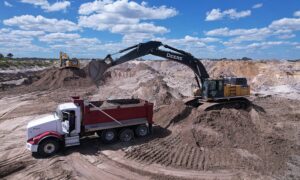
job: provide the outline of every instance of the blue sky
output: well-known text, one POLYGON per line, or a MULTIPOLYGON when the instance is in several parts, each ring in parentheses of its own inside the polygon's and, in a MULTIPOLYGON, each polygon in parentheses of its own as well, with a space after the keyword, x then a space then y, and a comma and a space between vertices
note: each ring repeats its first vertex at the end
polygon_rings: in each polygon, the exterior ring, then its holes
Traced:
POLYGON ((249 0, 245 1, 231 0, 190 0, 184 5, 183 1, 165 0, 151 0, 141 1, 119 0, 100 0, 96 1, 82 0, 68 0, 64 1, 50 0, 6 0, 0 2, 0 53, 5 54, 11 52, 18 57, 57 57, 60 50, 64 51, 74 57, 101 58, 107 54, 140 42, 151 40, 159 40, 166 44, 186 50, 198 57, 205 58, 238 58, 246 56, 258 59, 293 59, 300 58, 300 43, 299 39, 300 23, 300 1, 294 0, 249 0))

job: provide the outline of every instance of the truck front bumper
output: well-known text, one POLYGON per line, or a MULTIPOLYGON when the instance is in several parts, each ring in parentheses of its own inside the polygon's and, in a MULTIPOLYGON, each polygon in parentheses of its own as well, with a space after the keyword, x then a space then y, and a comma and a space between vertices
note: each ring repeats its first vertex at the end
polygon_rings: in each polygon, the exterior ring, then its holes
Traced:
POLYGON ((29 143, 26 143, 26 148, 32 152, 37 152, 38 148, 38 145, 34 145, 29 143))

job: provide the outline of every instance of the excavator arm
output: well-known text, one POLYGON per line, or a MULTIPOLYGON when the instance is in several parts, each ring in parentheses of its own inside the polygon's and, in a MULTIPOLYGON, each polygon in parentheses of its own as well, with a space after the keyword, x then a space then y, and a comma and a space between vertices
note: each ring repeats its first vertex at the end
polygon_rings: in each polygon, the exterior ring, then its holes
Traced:
POLYGON ((199 59, 197 59, 190 54, 186 52, 167 45, 165 45, 158 41, 148 41, 150 42, 142 43, 138 44, 119 51, 113 54, 108 54, 103 61, 92 61, 89 65, 89 69, 90 77, 97 83, 102 77, 105 71, 109 68, 116 65, 150 54, 172 60, 187 66, 194 72, 197 83, 200 89, 203 83, 206 78, 210 78, 204 66, 199 59), (128 52, 115 60, 110 56, 120 53, 125 53, 123 52, 128 52), (172 51, 169 51, 159 49, 159 47, 163 47, 172 51))

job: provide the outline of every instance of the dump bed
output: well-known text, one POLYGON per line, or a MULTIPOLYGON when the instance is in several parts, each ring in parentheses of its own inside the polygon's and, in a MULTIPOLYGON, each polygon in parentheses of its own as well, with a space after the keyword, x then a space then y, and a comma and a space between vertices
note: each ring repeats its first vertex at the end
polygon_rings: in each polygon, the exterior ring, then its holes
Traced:
POLYGON ((74 103, 81 107, 82 117, 82 124, 87 132, 89 131, 93 131, 105 129, 143 124, 151 124, 153 123, 152 119, 153 115, 153 104, 141 99, 122 99, 102 101, 95 101, 83 102, 83 100, 78 99, 74 99, 74 103))

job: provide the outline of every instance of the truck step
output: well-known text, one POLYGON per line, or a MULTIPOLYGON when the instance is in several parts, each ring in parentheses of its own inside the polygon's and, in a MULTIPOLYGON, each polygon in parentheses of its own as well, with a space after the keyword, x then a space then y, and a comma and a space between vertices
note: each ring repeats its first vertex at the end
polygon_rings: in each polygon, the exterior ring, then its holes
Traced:
POLYGON ((74 136, 70 136, 70 137, 66 135, 65 138, 65 147, 74 146, 80 145, 80 140, 79 135, 74 136))

